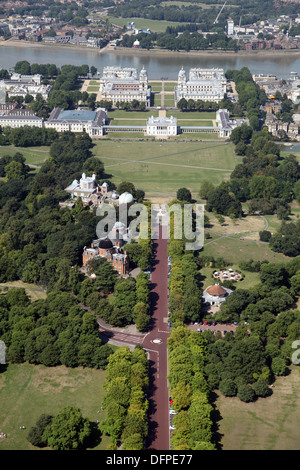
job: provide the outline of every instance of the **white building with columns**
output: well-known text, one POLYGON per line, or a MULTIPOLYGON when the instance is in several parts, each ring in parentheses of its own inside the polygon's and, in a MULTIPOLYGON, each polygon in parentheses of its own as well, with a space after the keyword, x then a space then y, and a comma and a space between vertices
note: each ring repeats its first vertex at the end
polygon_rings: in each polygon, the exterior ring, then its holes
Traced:
POLYGON ((177 106, 178 101, 184 97, 187 101, 191 99, 195 101, 200 100, 204 101, 219 102, 224 98, 226 91, 226 80, 224 70, 220 68, 205 69, 199 68, 194 68, 190 69, 188 78, 185 70, 183 68, 179 71, 178 78, 178 83, 175 89, 175 105, 177 106))
POLYGON ((146 70, 143 68, 138 75, 137 69, 133 68, 124 68, 118 66, 104 67, 102 76, 100 80, 99 95, 100 93, 100 100, 111 101, 115 107, 117 103, 128 102, 135 100, 139 101, 139 103, 145 103, 146 107, 150 107, 151 89, 148 83, 148 76, 146 70))
POLYGON ((177 119, 172 116, 170 117, 157 117, 151 116, 147 121, 147 127, 146 134, 149 136, 165 136, 167 137, 172 136, 176 136, 178 133, 177 119))

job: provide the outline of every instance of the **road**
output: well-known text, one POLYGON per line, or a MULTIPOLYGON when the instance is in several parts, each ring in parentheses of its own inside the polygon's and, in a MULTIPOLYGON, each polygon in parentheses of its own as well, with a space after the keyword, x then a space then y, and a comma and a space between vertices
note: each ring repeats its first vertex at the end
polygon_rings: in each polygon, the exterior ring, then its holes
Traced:
POLYGON ((159 233, 159 238, 153 242, 155 253, 151 278, 152 287, 150 296, 151 302, 151 324, 150 333, 144 338, 143 347, 147 349, 150 366, 149 409, 149 432, 146 445, 147 449, 162 450, 169 450, 169 394, 167 378, 168 374, 168 359, 167 340, 169 336, 168 321, 168 261, 167 254, 168 240, 163 238, 162 228, 160 226, 159 233))
POLYGON ((168 326, 168 261, 167 254, 168 240, 163 238, 163 230, 160 226, 158 238, 153 241, 154 257, 151 274, 151 283, 150 304, 151 322, 149 326, 149 332, 145 334, 138 334, 134 329, 126 328, 114 328, 106 324, 98 317, 99 330, 100 336, 104 341, 108 341, 118 346, 129 346, 132 350, 137 344, 141 344, 148 354, 149 366, 149 388, 148 392, 149 408, 149 431, 146 444, 146 448, 150 450, 169 450, 169 395, 167 378, 168 374, 168 361, 167 340, 169 335, 168 326))
MULTIPOLYGON (((106 324, 98 318, 100 337, 105 336, 108 341, 118 346, 126 345, 133 349, 138 343, 147 351, 149 363, 149 388, 148 392, 149 408, 149 430, 146 442, 146 450, 152 450, 165 451, 170 449, 169 408, 168 367, 168 356, 167 341, 169 336, 168 319, 168 258, 167 254, 168 240, 162 236, 164 228, 160 226, 158 240, 153 240, 154 258, 151 275, 151 287, 150 300, 151 320, 148 333, 137 333, 134 328, 114 328, 106 324)), ((217 324, 209 326, 197 324, 192 324, 187 327, 193 331, 199 328, 203 331, 209 329, 215 332, 220 331, 224 334, 227 331, 235 331, 236 325, 217 324)))

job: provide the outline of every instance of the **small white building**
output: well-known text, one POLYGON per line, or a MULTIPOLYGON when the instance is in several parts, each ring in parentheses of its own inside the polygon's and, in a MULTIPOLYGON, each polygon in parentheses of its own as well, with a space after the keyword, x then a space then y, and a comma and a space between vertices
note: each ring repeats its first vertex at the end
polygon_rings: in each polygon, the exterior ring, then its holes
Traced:
POLYGON ((103 185, 99 186, 97 182, 95 173, 90 177, 83 173, 79 181, 76 179, 64 190, 70 194, 72 199, 76 200, 79 198, 81 198, 83 205, 92 206, 90 205, 98 206, 102 203, 106 196, 106 192, 107 191, 103 192, 103 185))
POLYGON ((228 19, 227 22, 227 35, 229 36, 233 36, 234 34, 234 21, 232 19, 228 19))
POLYGON ((205 289, 202 296, 204 301, 212 306, 214 305, 219 307, 227 298, 232 292, 233 291, 229 289, 219 285, 217 282, 215 285, 210 286, 205 289))
POLYGON ((176 136, 178 132, 177 119, 172 116, 170 117, 157 117, 151 116, 147 121, 147 130, 146 132, 148 136, 176 136))

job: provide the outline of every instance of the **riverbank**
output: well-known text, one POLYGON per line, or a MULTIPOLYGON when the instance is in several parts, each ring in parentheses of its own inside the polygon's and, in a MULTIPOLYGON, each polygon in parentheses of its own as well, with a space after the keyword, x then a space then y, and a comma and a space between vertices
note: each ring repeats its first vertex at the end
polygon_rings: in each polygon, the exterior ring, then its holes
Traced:
POLYGON ((178 57, 182 56, 199 57, 242 57, 275 58, 289 55, 290 56, 296 57, 300 56, 300 49, 292 50, 282 49, 284 50, 256 50, 248 51, 242 50, 237 52, 231 51, 210 50, 174 51, 163 49, 152 49, 148 50, 144 49, 119 47, 112 47, 108 45, 101 49, 81 46, 64 44, 46 44, 42 42, 37 43, 23 40, 9 40, 5 41, 0 41, 0 47, 10 47, 38 49, 42 48, 50 50, 56 49, 63 50, 77 50, 91 52, 99 54, 110 52, 118 54, 129 55, 164 56, 164 55, 178 57))
POLYGON ((140 54, 178 56, 195 56, 199 57, 204 56, 235 57, 278 57, 289 54, 296 56, 300 56, 300 49, 296 50, 259 50, 247 51, 243 50, 236 52, 232 51, 208 50, 204 50, 180 51, 172 51, 164 49, 149 49, 151 50, 133 48, 115 47, 109 47, 108 50, 117 52, 118 54, 122 53, 125 55, 133 54, 132 55, 140 54))

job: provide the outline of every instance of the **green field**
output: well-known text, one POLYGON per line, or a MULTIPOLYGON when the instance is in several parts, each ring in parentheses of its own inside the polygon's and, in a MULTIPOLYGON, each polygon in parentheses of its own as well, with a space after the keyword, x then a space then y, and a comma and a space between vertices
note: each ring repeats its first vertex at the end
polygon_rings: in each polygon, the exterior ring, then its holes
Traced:
POLYGON ((174 87, 177 86, 177 82, 164 82, 164 91, 169 92, 174 92, 174 87))
POLYGON ((118 125, 119 126, 145 126, 147 121, 145 120, 147 119, 139 119, 141 120, 135 119, 131 119, 133 120, 127 119, 114 119, 110 121, 110 125, 114 126, 118 125))
POLYGON ((154 110, 150 109, 152 110, 142 111, 133 111, 115 110, 109 111, 108 114, 109 119, 125 119, 129 120, 134 119, 139 119, 137 120, 143 119, 145 120, 152 115, 157 117, 158 115, 158 110, 154 110))
POLYGON ((152 32, 164 32, 168 26, 178 26, 183 25, 186 23, 181 23, 169 21, 155 20, 139 18, 129 17, 131 18, 108 17, 110 23, 121 27, 125 26, 129 23, 134 22, 136 28, 140 29, 145 30, 149 28, 152 32))
POLYGON ((179 126, 198 126, 213 127, 213 125, 212 121, 205 120, 201 120, 183 119, 178 119, 177 122, 179 126))
MULTIPOLYGON (((249 272, 241 271, 238 265, 231 264, 229 267, 240 272, 243 276, 243 279, 232 284, 237 288, 240 289, 249 289, 253 287, 259 283, 259 274, 254 272, 249 272)), ((209 267, 202 267, 201 270, 201 276, 204 276, 205 278, 203 282, 203 289, 205 289, 209 286, 217 282, 216 278, 213 277, 213 273, 216 269, 209 267)))
POLYGON ((24 147, 4 146, 0 146, 0 157, 7 155, 13 155, 18 152, 23 154, 25 158, 28 165, 37 166, 41 166, 44 161, 46 161, 50 154, 49 152, 50 148, 41 146, 39 147, 30 147, 22 148, 24 147))
POLYGON ((167 110, 166 114, 168 115, 166 116, 171 116, 171 115, 177 118, 177 119, 192 120, 202 119, 207 120, 215 120, 216 118, 216 113, 214 112, 204 112, 206 111, 200 112, 194 111, 188 112, 184 112, 176 109, 174 110, 167 110))
POLYGON ((96 141, 92 152, 103 161, 106 173, 112 175, 112 180, 117 184, 123 181, 130 181, 147 192, 157 192, 165 194, 176 192, 179 187, 186 186, 192 191, 198 191, 202 180, 209 180, 216 184, 228 179, 239 159, 235 156, 233 144, 218 142, 131 142, 116 142, 104 141, 96 141))
MULTIPOLYGON (((7 439, 0 439, 0 450, 26 450, 39 449, 34 447, 27 441, 26 437, 30 427, 34 425, 38 417, 43 413, 55 415, 66 406, 72 406, 79 407, 83 415, 92 421, 103 420, 104 413, 101 409, 101 404, 104 394, 103 385, 105 378, 105 373, 101 370, 82 368, 67 368, 63 366, 47 368, 47 366, 26 364, 9 364, 5 370, 3 365, 0 374, 0 401, 2 405, 0 409, 0 432, 7 434, 7 439), (25 426, 26 430, 20 430, 20 426, 25 426)), ((108 442, 107 438, 103 437, 94 450, 104 450, 108 442)))
POLYGON ((160 92, 162 89, 162 82, 160 81, 150 81, 148 82, 151 87, 151 91, 154 92, 160 92))
POLYGON ((300 450, 299 438, 300 408, 299 367, 291 366, 291 372, 288 376, 278 377, 277 376, 272 396, 265 398, 260 398, 256 401, 251 403, 245 403, 241 401, 236 397, 225 397, 218 392, 215 404, 219 416, 218 425, 218 433, 220 437, 220 446, 222 450, 294 450, 300 450))
POLYGON ((267 243, 262 243, 256 240, 248 239, 246 237, 241 241, 237 236, 236 238, 220 237, 215 236, 215 241, 208 240, 204 242, 204 247, 201 253, 205 256, 212 256, 215 258, 221 257, 227 260, 231 263, 237 264, 243 261, 252 259, 256 261, 268 260, 270 262, 282 262, 287 261, 291 258, 289 258, 280 253, 273 252, 267 243))
POLYGON ((99 90, 99 86, 90 86, 87 88, 87 92, 90 93, 97 93, 99 90))

